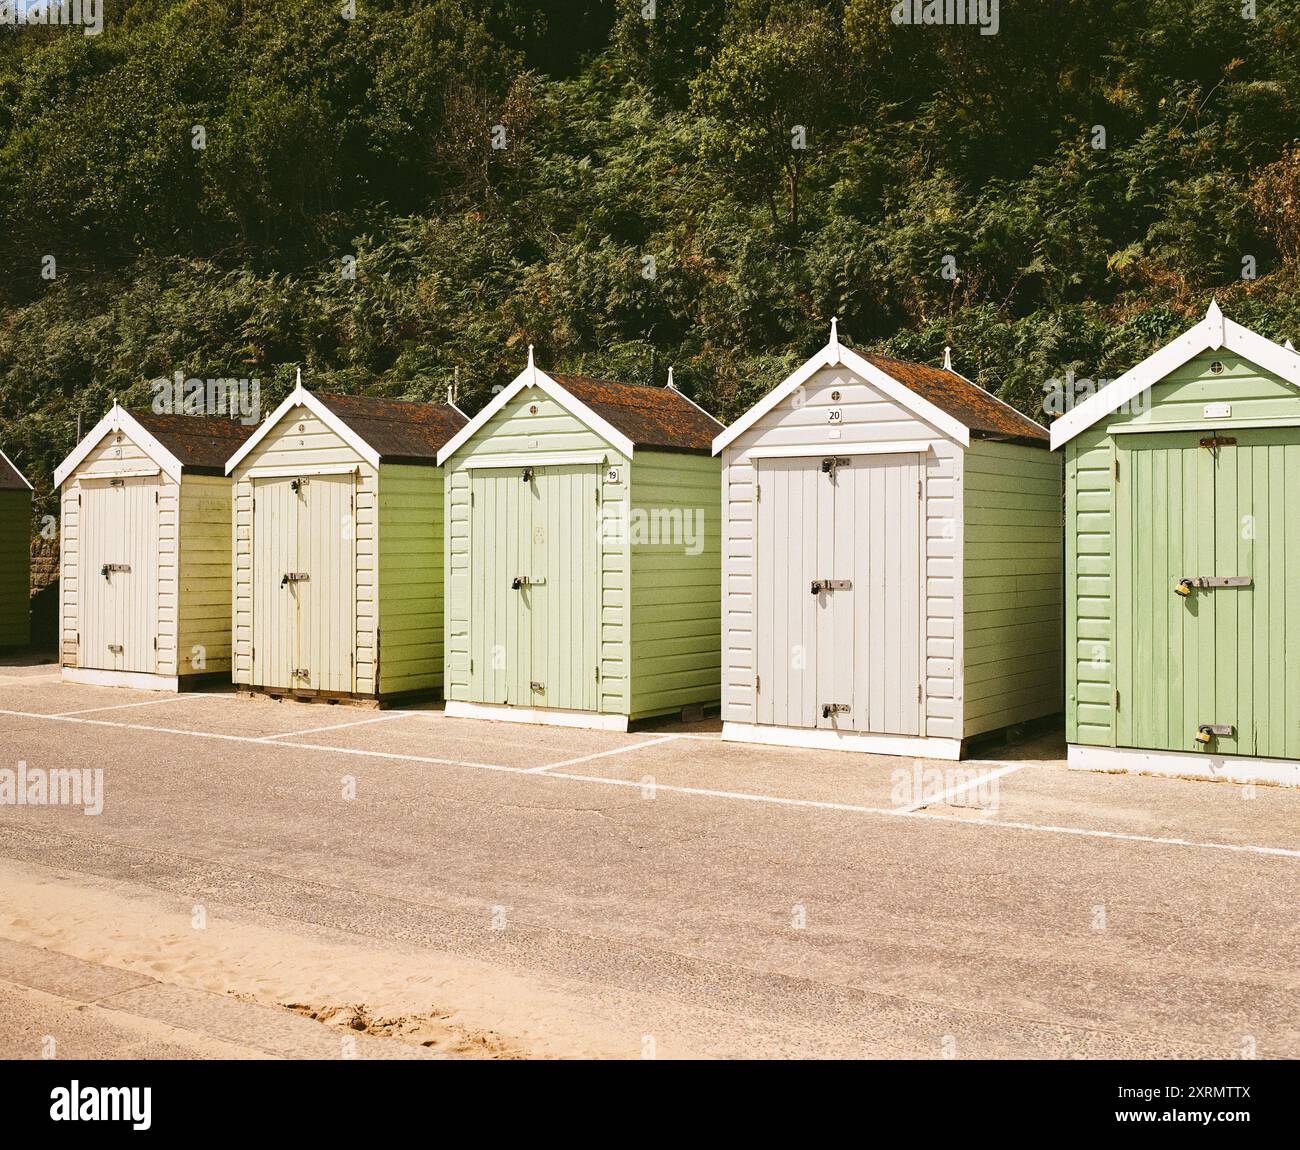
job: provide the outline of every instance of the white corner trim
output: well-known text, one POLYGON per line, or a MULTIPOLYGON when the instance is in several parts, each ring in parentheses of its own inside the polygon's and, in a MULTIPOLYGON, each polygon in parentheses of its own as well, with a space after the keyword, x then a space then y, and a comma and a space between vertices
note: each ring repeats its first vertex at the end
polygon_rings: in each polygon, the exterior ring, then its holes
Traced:
POLYGON ((0 457, 26 485, 29 491, 34 491, 33 486, 26 476, 21 472, 7 455, 0 449, 0 457))
POLYGON ((961 740, 929 737, 840 732, 825 728, 797 728, 730 722, 724 722, 721 738, 725 741, 745 742, 804 749, 833 750, 894 756, 906 756, 959 761, 961 755, 961 740))
POLYGON ((571 394, 547 374, 530 363, 514 380, 460 430, 438 453, 437 462, 442 465, 499 412, 527 387, 535 386, 627 458, 631 458, 634 452, 633 442, 571 394))
POLYGON ((180 482, 183 466, 182 462, 162 445, 153 435, 148 432, 122 407, 115 405, 81 441, 55 471, 54 486, 60 488, 107 434, 120 431, 125 434, 143 451, 175 482, 180 482))
POLYGON ((1157 383, 1202 352, 1223 348, 1236 353, 1295 386, 1300 387, 1300 355, 1224 317, 1215 303, 1203 320, 1052 423, 1050 430, 1052 450, 1059 448, 1157 383))
POLYGON ((625 733, 628 728, 628 716, 622 715, 561 709, 539 708, 449 700, 444 703, 444 713, 447 717, 581 728, 625 733))
POLYGON ((295 407, 301 406, 306 408, 357 453, 370 466, 378 468, 380 464, 380 454, 347 424, 299 383, 294 390, 239 448, 226 463, 225 472, 229 476, 236 468, 275 428, 295 407))
POLYGON ((1238 783, 1261 782, 1300 787, 1300 761, 1198 752, 1147 750, 1134 748, 1104 747, 1070 744, 1067 751, 1067 766, 1074 770, 1112 772, 1117 771, 1222 780, 1238 783))
POLYGON ((521 452, 513 454, 494 454, 468 457, 461 466, 467 469, 494 469, 517 468, 524 464, 534 467, 592 465, 602 465, 608 460, 608 452, 599 450, 564 452, 521 452))
POLYGON ((143 672, 135 672, 64 666, 61 670, 61 678, 65 682, 96 686, 117 687, 173 693, 178 693, 180 689, 180 677, 143 672))
POLYGON ((934 447, 931 440, 844 444, 838 441, 828 441, 824 444, 789 446, 757 446, 741 452, 736 458, 737 463, 752 459, 825 457, 836 456, 860 456, 890 454, 927 454, 934 447))

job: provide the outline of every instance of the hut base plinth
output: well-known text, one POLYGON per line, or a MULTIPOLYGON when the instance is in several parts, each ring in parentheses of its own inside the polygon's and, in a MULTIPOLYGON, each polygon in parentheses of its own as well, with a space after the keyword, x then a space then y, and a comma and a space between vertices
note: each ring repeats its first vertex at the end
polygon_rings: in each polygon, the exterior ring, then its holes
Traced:
POLYGON ((582 728, 626 733, 629 721, 626 715, 570 710, 528 707, 450 700, 445 703, 445 715, 451 717, 582 728))
POLYGON ((1300 762, 1284 759, 1218 754, 1211 750, 1203 752, 1101 747, 1070 744, 1068 748, 1067 763, 1069 769, 1113 773, 1137 773, 1242 783, 1260 783, 1300 787, 1300 762))
POLYGON ((722 736, 723 741, 747 742, 778 746, 948 760, 957 760, 961 758, 962 742, 957 739, 847 732, 822 729, 795 728, 724 722, 722 736))

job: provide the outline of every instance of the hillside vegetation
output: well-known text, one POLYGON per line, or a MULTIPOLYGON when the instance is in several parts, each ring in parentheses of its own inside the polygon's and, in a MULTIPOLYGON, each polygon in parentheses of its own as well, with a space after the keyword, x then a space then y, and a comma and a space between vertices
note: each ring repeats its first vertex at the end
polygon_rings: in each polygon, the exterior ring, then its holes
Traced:
POLYGON ((531 341, 542 366, 661 384, 671 363, 681 386, 726 421, 824 342, 832 314, 852 344, 937 364, 949 343, 958 369, 1039 417, 1048 379, 1115 377, 1191 321, 1216 294, 1229 315, 1275 338, 1300 337, 1300 4, 1260 0, 1252 20, 1234 0, 1002 0, 999 32, 893 25, 888 0, 542 0, 356 0, 353 20, 335 3, 259 4, 238 0, 111 0, 99 37, 64 28, 0 30, 0 443, 36 480, 46 510, 52 467, 113 400, 147 404, 155 376, 258 377, 266 406, 282 397, 300 363, 310 387, 439 399, 458 375, 462 405, 473 411, 521 368, 531 341))

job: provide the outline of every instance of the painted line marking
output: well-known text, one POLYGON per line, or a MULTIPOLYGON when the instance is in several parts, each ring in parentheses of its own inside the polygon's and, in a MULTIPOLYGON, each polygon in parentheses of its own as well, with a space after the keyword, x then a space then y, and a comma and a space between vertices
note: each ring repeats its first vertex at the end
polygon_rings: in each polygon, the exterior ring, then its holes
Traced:
POLYGON ((193 698, 211 698, 218 697, 215 693, 192 692, 183 692, 162 697, 121 704, 89 708, 58 713, 51 717, 64 717, 81 715, 114 710, 172 703, 193 698))
POLYGON ((678 740, 678 735, 669 734, 629 745, 532 768, 528 768, 525 773, 538 774, 544 773, 556 768, 572 766, 582 763, 626 753, 643 748, 678 740))
POLYGON ((337 730, 390 721, 416 712, 393 712, 382 716, 285 733, 265 737, 266 741, 303 737, 321 732, 337 730))
POLYGON ((1029 764, 1021 761, 1021 763, 1009 763, 962 783, 956 785, 942 792, 927 797, 923 797, 909 806, 893 808, 894 813, 901 815, 911 814, 932 805, 944 805, 961 793, 1017 771, 1029 764))
MULTIPOLYGON (((989 826, 1044 833, 1233 852, 1300 859, 1300 849, 1210 842, 1086 828, 1060 826, 984 818, 978 819, 920 811, 902 815, 894 809, 828 801, 656 783, 565 773, 544 773, 535 777, 622 787, 651 787, 655 790, 693 796, 719 798, 774 805, 950 823, 975 828, 989 826)), ((537 773, 535 769, 387 752, 278 741, 268 738, 182 730, 102 720, 0 709, 0 715, 212 739, 231 742, 295 748, 318 753, 324 752, 399 761, 452 766, 524 775, 537 773)))

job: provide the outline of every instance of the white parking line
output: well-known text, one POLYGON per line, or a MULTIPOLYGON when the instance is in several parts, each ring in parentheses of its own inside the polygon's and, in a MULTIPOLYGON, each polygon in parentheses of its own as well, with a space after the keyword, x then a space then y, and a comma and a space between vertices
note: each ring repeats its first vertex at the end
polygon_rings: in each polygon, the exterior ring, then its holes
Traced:
POLYGON ((539 774, 548 772, 557 768, 571 766, 594 760, 625 753, 642 748, 678 740, 681 736, 670 734, 637 743, 537 767, 528 768, 525 773, 539 774))
POLYGON ((265 737, 265 741, 302 737, 317 733, 384 722, 418 712, 392 712, 382 716, 280 734, 265 737))
MULTIPOLYGON (((54 714, 33 713, 0 709, 0 715, 13 717, 98 726, 262 745, 397 761, 468 768, 617 787, 650 788, 654 791, 790 807, 816 809, 899 818, 901 813, 894 809, 759 793, 730 791, 564 773, 536 773, 536 769, 325 745, 285 742, 268 738, 166 728, 54 714)), ((975 819, 920 810, 901 814, 908 819, 938 821, 977 829, 991 826, 1015 830, 1142 843, 1300 859, 1300 850, 1247 844, 1220 843, 1075 827, 1065 827, 985 818, 975 819)))
POLYGON ((1017 771, 1030 764, 1024 762, 1003 764, 999 769, 993 770, 962 783, 956 785, 940 793, 921 798, 909 806, 893 808, 893 813, 901 815, 910 814, 932 805, 943 805, 963 792, 985 784, 990 781, 1017 771))
POLYGON ((144 700, 136 702, 90 708, 58 713, 56 717, 64 717, 81 715, 113 710, 156 705, 175 702, 190 698, 208 698, 217 697, 214 693, 192 692, 184 692, 157 698, 144 700))

